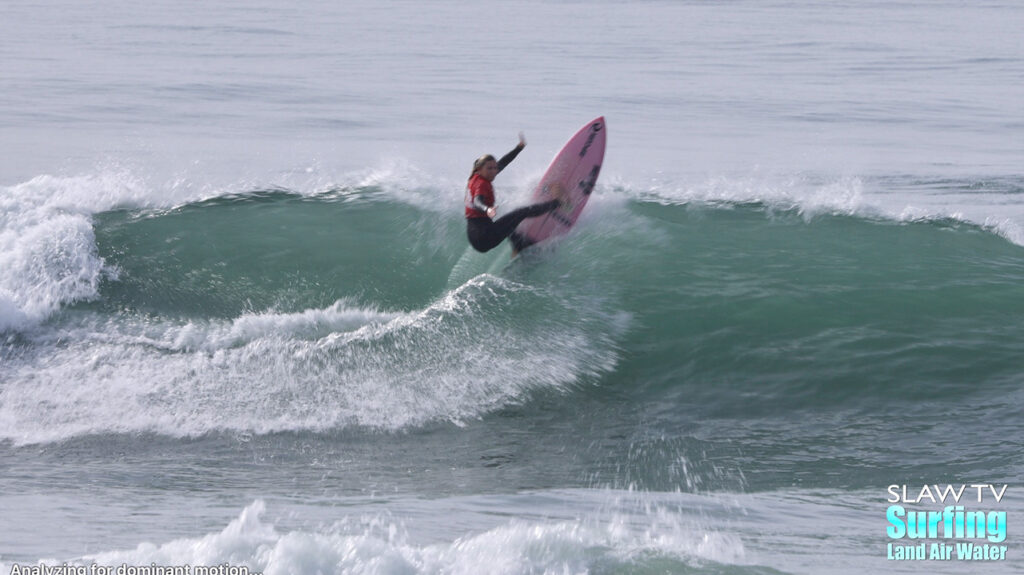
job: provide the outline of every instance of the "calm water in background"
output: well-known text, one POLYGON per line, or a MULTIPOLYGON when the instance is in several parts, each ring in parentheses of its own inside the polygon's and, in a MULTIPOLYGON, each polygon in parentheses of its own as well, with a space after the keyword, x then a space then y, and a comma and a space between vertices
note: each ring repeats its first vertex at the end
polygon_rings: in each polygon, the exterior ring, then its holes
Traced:
POLYGON ((1005 572, 1020 568, 1021 468, 1024 293, 1024 47, 1020 38, 1024 7, 1008 2, 814 2, 250 3, 209 6, 198 3, 7 3, 0 17, 0 572, 16 563, 243 564, 267 573, 613 573, 1005 572), (558 147, 582 124, 600 114, 609 120, 609 149, 598 189, 576 232, 555 246, 509 264, 505 252, 479 256, 467 251, 459 208, 470 163, 483 152, 504 153, 524 130, 530 146, 496 183, 502 207, 521 205, 558 147), (888 484, 1007 483, 1008 562, 886 563, 888 484))

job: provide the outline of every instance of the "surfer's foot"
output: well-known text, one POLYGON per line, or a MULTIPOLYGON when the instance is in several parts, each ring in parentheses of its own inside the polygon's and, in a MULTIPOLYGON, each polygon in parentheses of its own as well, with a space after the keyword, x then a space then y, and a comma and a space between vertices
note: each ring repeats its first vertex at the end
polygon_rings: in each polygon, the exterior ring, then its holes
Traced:
POLYGON ((510 242, 512 246, 512 257, 514 257, 521 251, 530 245, 530 242, 524 237, 517 232, 510 235, 510 242))

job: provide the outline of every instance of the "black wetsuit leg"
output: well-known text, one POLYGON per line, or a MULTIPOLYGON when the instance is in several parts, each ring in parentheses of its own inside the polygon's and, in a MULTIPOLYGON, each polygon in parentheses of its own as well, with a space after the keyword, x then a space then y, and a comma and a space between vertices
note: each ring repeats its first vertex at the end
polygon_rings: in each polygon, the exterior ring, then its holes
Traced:
POLYGON ((478 251, 486 252, 494 248, 510 235, 523 220, 545 214, 559 207, 560 203, 558 199, 517 209, 502 217, 493 221, 488 218, 467 218, 467 235, 471 245, 478 251))

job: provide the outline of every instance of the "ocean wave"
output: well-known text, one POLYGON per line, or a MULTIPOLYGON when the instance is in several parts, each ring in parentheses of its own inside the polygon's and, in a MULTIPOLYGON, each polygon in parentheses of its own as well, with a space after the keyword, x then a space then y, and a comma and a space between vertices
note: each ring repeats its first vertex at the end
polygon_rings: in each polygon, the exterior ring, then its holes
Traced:
POLYGON ((282 178, 293 187, 267 186, 242 179, 233 184, 220 186, 184 177, 175 177, 167 181, 153 182, 122 166, 99 167, 95 173, 73 176, 41 175, 23 183, 0 188, 0 270, 0 332, 26 330, 38 325, 66 306, 96 299, 103 280, 117 277, 117 269, 100 256, 95 235, 95 216, 115 210, 131 210, 141 215, 156 217, 186 207, 202 206, 204 202, 215 206, 233 198, 253 199, 271 189, 295 197, 335 201, 341 199, 394 202, 427 211, 442 210, 456 212, 462 196, 461 186, 435 180, 407 162, 396 160, 383 161, 379 166, 345 174, 327 175, 314 170, 282 178))
POLYGON ((346 517, 319 530, 281 530, 265 519, 267 504, 256 499, 222 530, 197 537, 178 539, 164 543, 142 542, 134 549, 99 552, 66 561, 40 560, 41 565, 94 565, 143 568, 183 566, 214 566, 232 570, 233 574, 272 575, 294 573, 454 574, 463 573, 577 573, 626 569, 636 572, 705 572, 709 566, 746 565, 742 541, 733 534, 704 528, 666 510, 632 509, 625 514, 597 514, 578 519, 528 520, 515 519, 482 531, 471 532, 448 541, 421 543, 411 536, 403 521, 386 513, 346 517))
POLYGON ((808 222, 825 216, 847 216, 869 221, 886 221, 900 223, 935 223, 941 225, 968 225, 1001 237, 1014 244, 1024 247, 1024 195, 1020 194, 1021 183, 1003 178, 989 183, 985 178, 967 178, 943 181, 939 193, 934 182, 910 176, 883 177, 832 176, 805 173, 789 174, 756 173, 748 176, 711 176, 703 179, 685 180, 656 178, 644 181, 618 180, 611 185, 613 191, 642 202, 664 205, 688 205, 727 210, 745 207, 757 207, 770 214, 778 212, 795 213, 808 222))
POLYGON ((134 202, 141 195, 139 182, 124 173, 106 173, 95 176, 65 178, 41 176, 23 184, 0 189, 0 287, 0 332, 21 329, 38 324, 65 305, 97 298, 101 279, 114 273, 98 254, 91 218, 92 214, 134 202))
POLYGON ((77 325, 34 334, 29 341, 37 352, 11 362, 8 381, 0 388, 0 437, 18 444, 43 443, 89 434, 151 432, 179 437, 221 432, 267 433, 300 430, 327 431, 352 426, 393 431, 432 422, 460 423, 526 399, 533 389, 561 390, 591 375, 613 369, 617 358, 606 319, 578 311, 576 300, 561 301, 535 289, 491 277, 479 277, 418 312, 398 313, 349 307, 339 302, 325 309, 290 314, 272 313, 248 314, 227 322, 149 322, 87 316, 77 325))
MULTIPOLYGON (((97 242, 96 215, 114 210, 129 210, 148 217, 165 217, 181 210, 215 210, 226 205, 295 200, 327 203, 353 202, 383 206, 382 216, 401 206, 412 220, 405 223, 382 221, 388 228, 422 239, 436 251, 456 238, 463 247, 462 237, 448 234, 461 220, 462 183, 457 179, 438 178, 407 161, 395 158, 357 172, 330 174, 317 170, 284 178, 285 185, 261 186, 249 181, 217 188, 180 178, 157 186, 120 167, 78 177, 39 176, 30 181, 0 190, 0 266, 5 272, 0 278, 0 331, 21 331, 40 324, 68 305, 98 299, 104 281, 117 279, 120 268, 103 256, 97 242)), ((630 216, 630 205, 686 206, 713 210, 760 209, 769 216, 791 213, 808 222, 836 215, 865 220, 972 227, 1024 246, 1024 213, 1018 188, 1008 183, 979 188, 973 180, 945 181, 937 192, 934 185, 913 180, 834 177, 810 174, 754 174, 746 177, 714 176, 701 180, 663 180, 629 181, 611 175, 595 191, 593 204, 580 221, 581 230, 594 221, 602 223, 601 234, 613 229, 617 220, 630 216)), ((529 175, 505 183, 502 196, 506 205, 524 204, 535 179, 529 175)), ((627 225, 640 230, 646 224, 634 220, 627 225)), ((107 253, 120 248, 108 245, 107 253)))

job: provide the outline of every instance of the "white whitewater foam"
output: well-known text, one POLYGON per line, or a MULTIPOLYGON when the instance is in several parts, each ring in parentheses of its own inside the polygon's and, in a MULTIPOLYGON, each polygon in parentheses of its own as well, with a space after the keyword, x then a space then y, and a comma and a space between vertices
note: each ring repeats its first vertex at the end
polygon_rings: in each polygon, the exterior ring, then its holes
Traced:
POLYGON ((759 204, 774 210, 796 210, 808 217, 824 214, 861 215, 876 215, 875 208, 865 199, 863 182, 857 177, 846 177, 824 181, 802 175, 775 175, 755 174, 747 177, 734 177, 716 176, 693 182, 655 179, 642 185, 618 184, 621 189, 633 190, 639 200, 671 205, 692 203, 725 206, 741 204, 759 204))
MULTIPOLYGON (((262 518, 267 508, 262 500, 256 500, 222 530, 195 538, 183 538, 160 544, 145 542, 132 549, 101 552, 70 560, 41 560, 48 565, 159 566, 225 566, 245 569, 251 574, 276 575, 318 573, 375 574, 455 574, 590 573, 596 566, 630 569, 655 560, 659 566, 697 564, 709 561, 731 564, 744 563, 743 545, 735 535, 706 530, 678 514, 664 509, 652 515, 632 509, 626 515, 593 513, 577 519, 527 520, 515 519, 483 531, 467 533, 449 540, 433 543, 416 543, 403 522, 387 514, 348 517, 317 531, 280 531, 262 518)), ((7 573, 11 567, 0 563, 7 573)))
POLYGON ((0 437, 18 444, 43 443, 88 434, 150 432, 179 437, 226 431, 254 433, 300 430, 321 431, 353 426, 395 430, 437 421, 462 422, 526 399, 533 389, 563 389, 586 376, 614 368, 616 357, 602 318, 578 317, 574 302, 548 297, 524 286, 495 278, 478 278, 417 313, 396 313, 350 307, 341 301, 325 309, 288 314, 270 313, 246 315, 229 322, 174 324, 167 321, 100 319, 88 314, 78 325, 41 332, 33 340, 36 353, 11 363, 5 385, 0 388, 0 437), (543 323, 518 322, 509 307, 560 309, 543 323), (491 354, 486 342, 503 341, 502 354, 491 354))
POLYGON ((185 186, 163 190, 153 189, 123 168, 101 169, 97 174, 71 177, 39 176, 25 183, 0 188, 0 331, 25 329, 43 321, 63 306, 97 297, 100 282, 105 275, 116 274, 116 270, 108 269, 98 254, 91 218, 96 213, 124 207, 153 206, 168 206, 194 193, 185 186))
POLYGON ((938 221, 955 221, 978 226, 1015 244, 1024 246, 1024 197, 999 191, 988 194, 968 194, 969 183, 965 179, 961 193, 928 194, 916 189, 909 192, 889 189, 889 184, 853 176, 825 177, 806 174, 777 174, 755 173, 749 176, 714 176, 699 180, 685 181, 655 178, 639 183, 620 181, 612 185, 640 201, 671 205, 693 204, 727 207, 744 204, 760 205, 771 211, 795 211, 808 220, 827 215, 849 216, 904 223, 938 221))
POLYGON ((97 252, 89 215, 92 211, 82 201, 88 190, 105 187, 106 183, 90 179, 60 179, 41 177, 19 186, 0 189, 0 314, 0 331, 20 328, 43 320, 62 305, 96 297, 105 265, 97 252))

